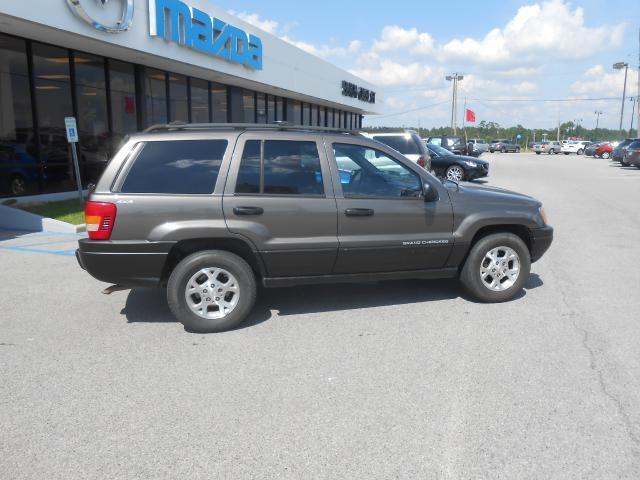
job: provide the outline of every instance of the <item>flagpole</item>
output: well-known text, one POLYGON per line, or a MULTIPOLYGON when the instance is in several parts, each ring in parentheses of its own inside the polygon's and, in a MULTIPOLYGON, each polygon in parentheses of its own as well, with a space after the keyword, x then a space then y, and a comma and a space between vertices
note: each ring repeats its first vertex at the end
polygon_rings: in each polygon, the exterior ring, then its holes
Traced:
POLYGON ((465 137, 465 144, 467 144, 468 138, 467 140, 466 125, 467 107, 466 96, 464 97, 463 124, 463 129, 465 137))

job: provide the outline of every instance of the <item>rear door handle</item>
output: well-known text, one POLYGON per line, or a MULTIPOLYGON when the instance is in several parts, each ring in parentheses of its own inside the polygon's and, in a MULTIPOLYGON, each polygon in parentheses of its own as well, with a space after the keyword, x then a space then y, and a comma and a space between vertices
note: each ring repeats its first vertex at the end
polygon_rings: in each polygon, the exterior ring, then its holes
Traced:
POLYGON ((348 216, 372 216, 374 215, 374 211, 373 209, 361 208, 349 208, 345 210, 345 215, 348 216))
POLYGON ((261 215, 264 213, 264 209, 260 207, 248 206, 250 207, 240 206, 239 207, 235 207, 234 206, 233 211, 235 215, 261 215))

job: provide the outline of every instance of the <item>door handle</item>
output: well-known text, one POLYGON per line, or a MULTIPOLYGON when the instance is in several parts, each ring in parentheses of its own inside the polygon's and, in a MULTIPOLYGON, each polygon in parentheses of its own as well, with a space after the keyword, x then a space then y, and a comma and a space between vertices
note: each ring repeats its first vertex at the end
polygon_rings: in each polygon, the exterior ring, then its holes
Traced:
POLYGON ((344 211, 346 216, 372 216, 374 215, 374 211, 373 209, 361 208, 349 208, 344 211))
POLYGON ((255 207, 251 206, 249 207, 242 206, 238 206, 240 207, 235 207, 234 206, 233 211, 235 215, 261 215, 264 213, 264 209, 260 207, 255 207))

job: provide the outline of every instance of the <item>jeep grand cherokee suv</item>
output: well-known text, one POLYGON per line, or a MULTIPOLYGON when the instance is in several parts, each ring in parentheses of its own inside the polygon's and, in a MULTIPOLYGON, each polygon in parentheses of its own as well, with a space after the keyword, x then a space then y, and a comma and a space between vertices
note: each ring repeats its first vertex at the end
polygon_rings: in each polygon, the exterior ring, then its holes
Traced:
POLYGON ((519 293, 529 276, 531 262, 538 260, 551 244, 553 232, 537 199, 505 190, 440 180, 393 149, 360 135, 316 127, 295 127, 248 125, 170 125, 131 136, 109 163, 86 204, 87 239, 80 240, 77 255, 80 265, 97 279, 126 287, 147 286, 166 287, 169 308, 189 331, 212 332, 233 328, 246 318, 255 302, 257 281, 268 287, 314 283, 417 278, 458 278, 475 299, 486 302, 505 302, 519 293))

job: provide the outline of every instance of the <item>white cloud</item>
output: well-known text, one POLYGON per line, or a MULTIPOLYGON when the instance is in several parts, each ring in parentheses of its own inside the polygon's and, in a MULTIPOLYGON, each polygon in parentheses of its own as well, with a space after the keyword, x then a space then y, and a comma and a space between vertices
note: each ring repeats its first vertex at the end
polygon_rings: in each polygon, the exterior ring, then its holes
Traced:
POLYGON ((293 39, 286 35, 279 38, 313 55, 323 58, 329 57, 344 56, 357 53, 360 49, 362 45, 361 41, 355 40, 351 41, 347 47, 324 45, 317 46, 310 43, 293 39))
POLYGON ((523 81, 513 86, 514 91, 522 94, 531 93, 537 90, 538 88, 537 84, 533 82, 529 81, 523 81))
POLYGON ((444 72, 438 67, 429 66, 419 62, 414 62, 406 64, 397 62, 390 59, 383 58, 378 61, 376 65, 352 70, 351 73, 375 84, 383 86, 394 86, 421 85, 429 83, 435 84, 439 83, 444 77, 444 72))
POLYGON ((434 42, 432 37, 429 33, 419 32, 416 28, 406 29, 396 25, 390 25, 383 28, 380 38, 373 43, 372 52, 388 52, 398 50, 409 51, 409 53, 420 55, 427 55, 433 53, 434 49, 434 42))
POLYGON ((584 72, 581 78, 574 82, 570 87, 571 92, 580 95, 599 95, 605 97, 609 97, 614 96, 621 92, 624 80, 624 70, 607 70, 601 65, 595 65, 584 72))
POLYGON ((588 58, 596 52, 621 46, 625 24, 589 27, 584 24, 584 11, 580 6, 572 10, 570 4, 560 0, 551 0, 540 3, 520 7, 514 18, 509 21, 504 28, 494 28, 482 39, 465 38, 452 40, 440 48, 440 56, 442 60, 463 60, 481 64, 524 63, 547 57, 555 59, 568 59, 572 60, 588 58))
POLYGON ((252 25, 257 27, 269 33, 273 34, 277 34, 279 23, 276 21, 271 20, 261 19, 259 15, 255 13, 237 12, 230 10, 229 13, 252 25))

